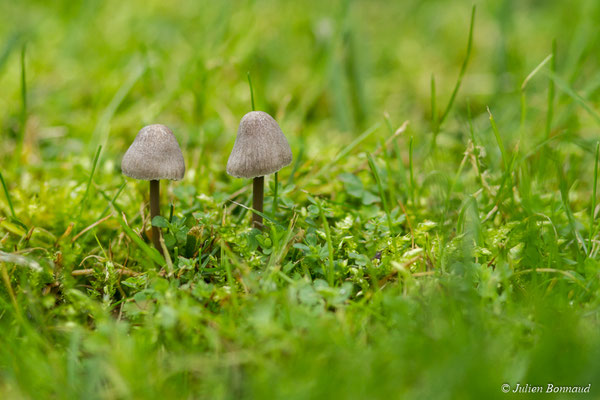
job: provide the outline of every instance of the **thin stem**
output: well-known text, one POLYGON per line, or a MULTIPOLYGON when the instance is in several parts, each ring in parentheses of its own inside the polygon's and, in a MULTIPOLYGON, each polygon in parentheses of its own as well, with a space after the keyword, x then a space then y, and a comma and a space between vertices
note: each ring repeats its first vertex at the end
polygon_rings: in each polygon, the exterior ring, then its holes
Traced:
POLYGON ((433 74, 431 76, 431 102, 432 124, 432 130, 433 134, 432 143, 432 149, 435 149, 436 145, 437 136, 439 132, 438 117, 439 117, 437 109, 436 100, 436 93, 435 78, 433 74))
POLYGON ((275 172, 274 177, 274 184, 273 203, 273 209, 272 211, 273 216, 274 220, 276 217, 278 202, 278 172, 275 172))
POLYGON ((367 153, 367 157, 369 165, 374 176, 379 190, 380 198, 382 202, 385 214, 386 214, 389 231, 390 235, 394 235, 394 229, 390 209, 389 209, 384 189, 382 184, 381 179, 374 161, 370 153, 367 153))
POLYGON ((15 309, 15 312, 19 320, 21 320, 21 314, 19 305, 11 285, 10 278, 7 271, 4 263, 0 263, 0 273, 4 282, 4 284, 15 309))
POLYGON ((80 207, 79 216, 81 216, 86 205, 86 201, 88 196, 90 187, 92 182, 95 171, 98 163, 102 148, 102 146, 98 146, 97 150, 95 154, 90 175, 88 179, 87 186, 80 204, 80 207))
POLYGON ((600 147, 600 142, 597 142, 596 147, 594 169, 594 178, 593 185, 592 200, 590 214, 590 221, 589 246, 589 250, 588 257, 591 255, 593 243, 592 243, 595 232, 595 227, 594 222, 596 203, 597 188, 598 166, 600 147))
POLYGON ((492 129, 496 139, 498 146, 500 150, 503 164, 505 170, 505 172, 508 167, 508 155, 506 151, 498 129, 495 121, 493 115, 488 107, 487 109, 492 129))
POLYGON ((324 230, 325 230, 326 238, 328 249, 328 262, 329 266, 326 273, 329 286, 332 287, 334 286, 334 271, 335 267, 334 260, 334 253, 332 241, 331 236, 330 228, 321 203, 320 200, 317 204, 319 208, 319 211, 324 230))
POLYGON ((467 46, 466 55, 460 70, 458 78, 448 103, 445 110, 442 115, 437 122, 437 128, 439 131, 439 128, 445 120, 449 113, 455 100, 457 94, 462 82, 463 77, 464 77, 471 53, 473 38, 473 34, 474 22, 475 18, 476 6, 474 5, 472 9, 469 31, 468 41, 467 46))
POLYGON ((14 219, 18 219, 14 210, 14 209, 10 194, 7 187, 1 172, 0 173, 0 182, 3 188, 9 207, 11 214, 14 219))
MULTIPOLYGON (((259 177, 255 177, 253 180, 253 203, 252 208, 262 214, 263 212, 264 190, 264 176, 259 177)), ((253 212, 252 225, 254 228, 261 229, 263 228, 263 217, 256 212, 253 212)))
POLYGON ((250 73, 248 70, 247 75, 249 86, 251 98, 251 103, 252 111, 255 111, 254 95, 252 82, 251 79, 250 73))
MULTIPOLYGON (((151 221, 156 216, 160 215, 160 180, 150 180, 150 209, 151 221)), ((152 226, 152 241, 156 249, 162 254, 163 252, 162 247, 160 241, 160 230, 158 227, 152 226)))
POLYGON ((409 168, 410 190, 410 194, 413 207, 415 206, 415 184, 414 180, 413 163, 413 138, 411 135, 409 143, 409 168))
MULTIPOLYGON (((555 84, 553 79, 549 79, 548 96, 547 115, 546 122, 545 137, 546 139, 550 138, 553 116, 554 108, 555 88, 555 84)), ((557 48, 556 39, 554 39, 552 43, 552 55, 551 59, 550 70, 552 74, 556 73, 556 56, 557 48)))
POLYGON ((21 104, 21 129, 19 141, 18 141, 16 154, 17 160, 20 160, 23 148, 25 137, 26 132, 27 114, 27 96, 26 73, 26 66, 25 62, 26 54, 26 45, 24 44, 21 50, 21 104))

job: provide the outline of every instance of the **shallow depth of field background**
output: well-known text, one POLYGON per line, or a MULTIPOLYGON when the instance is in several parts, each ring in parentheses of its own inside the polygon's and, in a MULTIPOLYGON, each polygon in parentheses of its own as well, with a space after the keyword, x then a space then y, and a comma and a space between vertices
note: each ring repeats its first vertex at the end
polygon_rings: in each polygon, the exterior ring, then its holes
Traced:
MULTIPOLYGON (((600 129, 600 3, 596 1, 267 1, 0 1, 0 169, 16 215, 11 210, 3 188, 0 194, 0 398, 211 398, 509 398, 500 385, 592 385, 590 398, 600 397, 600 268, 594 168, 600 129), (120 159, 140 128, 156 122, 171 127, 183 150, 188 172, 182 182, 163 184, 163 216, 172 202, 184 236, 189 228, 202 226, 200 254, 191 257, 170 246, 177 273, 169 278, 123 230, 121 212, 136 233, 147 220, 147 183, 126 179, 120 174, 120 159), (256 107, 276 117, 293 148, 294 162, 279 173, 279 211, 271 216, 277 223, 263 234, 249 229, 249 215, 238 203, 249 205, 249 181, 229 177, 224 170, 240 118, 251 109, 247 73, 252 77, 256 107), (437 134, 435 124, 447 106, 466 54, 472 5, 476 6, 472 47, 465 74, 455 99, 437 134), (79 232, 112 213, 108 219, 77 237, 79 232), (102 147, 91 182, 94 155, 102 147), (407 129, 389 139, 406 120, 407 129), (119 267, 137 274, 122 277, 119 267)), ((265 211, 272 210, 273 179, 266 182, 265 211)))

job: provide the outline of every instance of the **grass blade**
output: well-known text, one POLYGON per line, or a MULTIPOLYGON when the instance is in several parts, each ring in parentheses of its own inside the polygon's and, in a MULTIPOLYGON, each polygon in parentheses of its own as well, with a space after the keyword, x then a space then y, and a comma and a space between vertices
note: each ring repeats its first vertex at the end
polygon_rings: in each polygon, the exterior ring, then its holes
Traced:
POLYGON ((395 203, 397 197, 396 192, 396 182, 394 178, 401 175, 394 172, 392 168, 391 155, 387 148, 386 143, 382 140, 382 152, 388 178, 389 204, 391 205, 395 203))
POLYGON ((162 255, 154 248, 149 246, 128 226, 125 221, 126 217, 123 212, 121 218, 117 217, 117 219, 122 228, 125 232, 136 245, 154 262, 161 267, 166 264, 166 262, 162 255))
POLYGON ((574 236, 577 241, 581 246, 583 248, 583 252, 587 255, 588 253, 585 242, 579 233, 577 229, 576 222, 570 207, 568 195, 569 191, 566 178, 563 173, 561 164, 556 160, 556 165, 559 181, 559 186, 561 198, 569 224, 569 226, 574 236))
POLYGON ((440 118, 438 125, 438 129, 445 120, 449 113, 452 107, 459 89, 461 85, 470 57, 472 48, 473 34, 474 23, 476 10, 475 4, 472 9, 469 32, 466 54, 464 61, 459 72, 458 78, 452 93, 449 101, 444 112, 440 118))
POLYGON ((468 159, 468 154, 465 154, 454 177, 450 182, 446 196, 443 216, 441 221, 441 225, 443 225, 449 211, 450 205, 450 199, 455 186, 459 178, 468 159))
POLYGON ((231 297, 233 309, 237 311, 237 293, 236 282, 232 274, 231 265, 227 259, 226 254, 226 249, 225 242, 221 238, 220 243, 221 254, 220 255, 221 269, 225 270, 226 274, 227 282, 230 288, 231 297))
POLYGON ((99 146, 94 157, 92 168, 89 178, 87 183, 86 190, 82 199, 80 203, 80 209, 79 216, 81 216, 86 205, 86 201, 89 193, 89 191, 92 181, 97 165, 99 158, 101 152, 102 146, 99 146))
POLYGON ((320 217, 325 231, 328 250, 328 264, 327 279, 330 287, 334 287, 334 255, 333 246, 330 229, 329 225, 324 213, 321 202, 317 200, 316 203, 318 205, 320 217))
MULTIPOLYGON (((110 209, 110 205, 115 203, 118 198, 123 190, 127 184, 127 180, 123 180, 123 182, 111 200, 108 200, 108 196, 103 192, 102 193, 103 197, 109 201, 109 203, 105 208, 101 214, 100 217, 101 218, 105 217, 110 209)), ((121 212, 120 210, 117 211, 121 212)))
MULTIPOLYGON (((286 230, 286 234, 282 241, 273 240, 273 244, 272 251, 267 264, 267 270, 272 270, 275 265, 281 264, 282 261, 290 247, 292 243, 289 242, 295 237, 294 227, 298 218, 298 214, 294 214, 290 221, 286 230), (277 242, 277 245, 274 244, 277 242)), ((276 238, 277 234, 272 226, 272 238, 276 238)), ((274 272, 273 270, 271 274, 274 272)))
POLYGON ((436 102, 436 94, 435 77, 432 73, 431 78, 431 103, 432 125, 432 132, 434 133, 433 140, 435 145, 436 138, 439 131, 438 126, 438 114, 436 102))
POLYGON ((15 153, 16 160, 20 160, 22 154, 26 131, 27 115, 27 94, 26 71, 26 66, 25 62, 26 52, 26 46, 24 43, 21 49, 20 68, 21 66, 21 89, 20 93, 21 97, 20 134, 18 139, 17 146, 15 153))
POLYGON ((260 212, 252 208, 240 203, 233 200, 227 200, 247 210, 257 214, 266 220, 270 222, 275 225, 276 225, 285 229, 285 226, 275 220, 269 216, 262 212, 260 212))
POLYGON ((467 100, 467 119, 469 130, 470 135, 473 146, 474 158, 474 162, 479 182, 483 188, 484 185, 481 170, 481 166, 479 157, 478 142, 477 137, 476 139, 472 118, 470 103, 467 100))
POLYGON ((4 262, 0 262, 0 274, 4 283, 6 290, 8 293, 14 308, 17 316, 20 321, 21 319, 21 311, 16 297, 11 285, 10 278, 6 269, 4 262))
POLYGON ((378 186, 380 196, 387 219, 388 227, 389 227, 390 235, 394 235, 394 229, 392 220, 391 215, 388 204, 382 184, 381 179, 376 166, 372 157, 371 154, 367 153, 368 162, 371 170, 375 178, 376 182, 378 186))
POLYGON ((413 138, 411 135, 409 143, 409 169, 410 187, 410 191, 411 201, 414 207, 415 205, 415 183, 414 178, 413 157, 413 138))
POLYGON ((287 181, 287 185, 291 185, 294 181, 295 179, 296 173, 300 167, 303 159, 304 159, 304 156, 305 146, 303 141, 300 141, 300 144, 298 152, 295 158, 295 161, 287 181))
POLYGON ((595 234, 595 226, 594 222, 596 203, 597 188, 598 166, 600 146, 600 142, 597 142, 595 155, 594 170, 594 176, 592 196, 591 202, 590 219, 590 229, 588 245, 589 246, 589 250, 588 257, 592 250, 592 240, 595 234))
POLYGON ((520 88, 521 114, 519 132, 519 138, 522 143, 524 132, 524 128, 526 117, 526 102, 525 89, 528 83, 547 63, 553 59, 553 54, 550 54, 530 72, 524 80, 520 88))
POLYGON ((14 219, 18 219, 14 210, 14 209, 10 194, 6 185, 5 181, 1 172, 0 173, 0 180, 8 203, 11 214, 14 219))
POLYGON ((27 95, 26 72, 26 66, 25 62, 26 52, 26 45, 24 44, 21 51, 21 98, 22 104, 21 117, 21 121, 22 125, 21 126, 23 134, 25 130, 25 126, 27 115, 27 95))
POLYGON ((274 187, 273 200, 272 211, 273 217, 275 220, 276 216, 278 203, 278 172, 275 172, 274 177, 274 187))
POLYGON ((508 156, 505 149, 503 142, 497 127, 496 123, 489 107, 487 107, 487 109, 489 116, 490 121, 494 135, 501 153, 503 165, 505 170, 508 168, 508 156))
POLYGON ((253 86, 252 84, 250 72, 248 70, 247 74, 247 78, 249 86, 251 98, 251 105, 252 111, 255 111, 255 106, 254 95, 253 86))
POLYGON ((568 83, 561 78, 554 72, 550 71, 548 74, 551 80, 555 83, 558 88, 570 97, 577 103, 599 124, 600 124, 600 114, 588 103, 589 102, 576 92, 574 90, 568 83))
POLYGON ((549 54, 548 56, 544 58, 544 60, 533 69, 528 75, 523 82, 521 86, 521 91, 525 90, 526 86, 531 79, 549 62, 554 59, 554 54, 549 54))
POLYGON ((13 33, 8 39, 0 55, 0 72, 2 71, 8 60, 10 55, 14 48, 18 45, 21 40, 21 34, 17 33, 13 33))
MULTIPOLYGON (((546 122, 546 140, 550 137, 551 128, 552 124, 554 103, 555 91, 555 85, 553 80, 549 78, 548 97, 547 115, 546 122)), ((552 58, 550 68, 551 73, 554 74, 556 73, 556 56, 557 48, 556 39, 554 39, 552 43, 552 58)))

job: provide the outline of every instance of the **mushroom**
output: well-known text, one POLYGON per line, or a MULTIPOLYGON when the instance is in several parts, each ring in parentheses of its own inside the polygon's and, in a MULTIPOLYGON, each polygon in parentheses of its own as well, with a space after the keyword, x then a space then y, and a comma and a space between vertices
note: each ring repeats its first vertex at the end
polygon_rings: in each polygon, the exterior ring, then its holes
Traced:
MULTIPOLYGON (((292 153, 288 142, 277 122, 267 113, 260 111, 253 111, 248 113, 241 119, 236 139, 228 161, 226 170, 229 175, 239 178, 253 178, 253 209, 261 213, 263 209, 264 176, 278 171, 292 162, 292 153)), ((254 212, 252 220, 252 227, 262 228, 262 216, 254 212)))
MULTIPOLYGON (((160 213, 160 179, 181 180, 185 172, 185 164, 180 147, 176 138, 170 129, 164 125, 154 124, 142 128, 123 157, 121 167, 123 174, 134 179, 150 181, 150 213, 152 219, 160 213)), ((162 253, 162 248, 160 242, 160 232, 159 228, 152 226, 152 241, 155 247, 162 253)))

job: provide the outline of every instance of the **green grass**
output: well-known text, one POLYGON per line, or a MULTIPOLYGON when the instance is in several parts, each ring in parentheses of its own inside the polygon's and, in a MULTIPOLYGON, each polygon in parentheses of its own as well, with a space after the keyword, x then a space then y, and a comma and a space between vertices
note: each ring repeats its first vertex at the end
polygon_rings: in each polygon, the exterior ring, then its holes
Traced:
MULTIPOLYGON (((600 43, 597 39, 600 4, 596 0, 500 2, 435 1, 352 1, 126 2, 0 1, 0 14, 9 24, 0 24, 0 183, 0 399, 268 399, 479 399, 536 397, 532 394, 503 394, 501 385, 591 385, 591 392, 575 398, 600 398, 600 250, 597 191, 600 121, 600 43), (255 107, 276 117, 293 148, 294 162, 265 184, 265 231, 250 229, 251 181, 228 177, 225 167, 241 117, 255 107), (167 251, 163 258, 144 234, 150 227, 146 184, 121 176, 120 159, 140 128, 153 122, 169 125, 182 145, 187 168, 183 182, 164 182, 161 225, 167 251)), ((541 394, 539 398, 572 398, 563 394, 541 394)))

